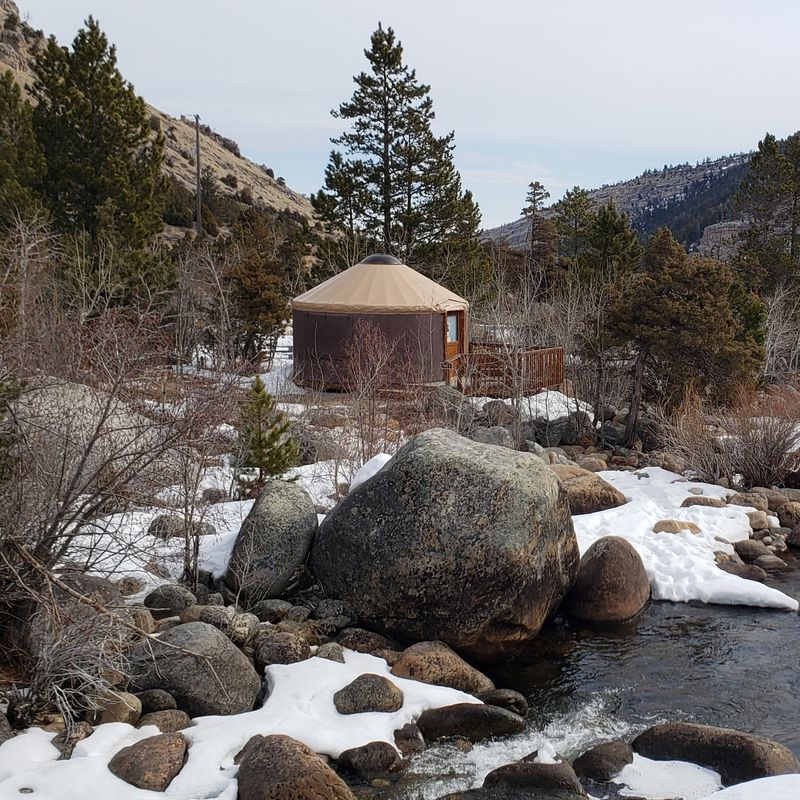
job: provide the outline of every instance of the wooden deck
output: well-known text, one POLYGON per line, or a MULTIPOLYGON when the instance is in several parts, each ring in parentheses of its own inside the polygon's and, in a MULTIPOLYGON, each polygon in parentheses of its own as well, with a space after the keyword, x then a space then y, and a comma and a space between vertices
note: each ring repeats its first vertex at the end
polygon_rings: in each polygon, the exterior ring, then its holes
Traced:
POLYGON ((520 350, 511 349, 499 344, 471 343, 469 353, 458 355, 446 362, 448 366, 448 382, 466 394, 502 398, 529 395, 541 390, 561 388, 564 381, 564 347, 520 350))

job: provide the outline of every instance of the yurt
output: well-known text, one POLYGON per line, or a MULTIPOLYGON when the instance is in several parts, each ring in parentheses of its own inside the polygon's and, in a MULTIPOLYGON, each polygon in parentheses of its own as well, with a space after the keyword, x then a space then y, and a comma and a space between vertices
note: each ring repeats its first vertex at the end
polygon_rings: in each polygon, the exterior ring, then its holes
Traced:
POLYGON ((392 348, 392 356, 399 385, 413 375, 414 380, 429 382, 442 381, 445 377, 445 361, 467 351, 467 317, 469 305, 467 301, 389 255, 373 255, 293 299, 294 379, 300 385, 322 389, 346 388, 354 346, 365 331, 378 329, 392 348))

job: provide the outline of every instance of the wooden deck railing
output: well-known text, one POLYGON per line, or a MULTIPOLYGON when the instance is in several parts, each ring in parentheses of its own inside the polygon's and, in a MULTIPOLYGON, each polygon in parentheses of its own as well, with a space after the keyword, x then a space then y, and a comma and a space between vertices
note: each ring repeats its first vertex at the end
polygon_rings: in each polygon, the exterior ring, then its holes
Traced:
POLYGON ((532 394, 541 390, 561 387, 564 381, 564 348, 516 350, 506 348, 501 345, 474 343, 469 353, 459 355, 449 360, 449 380, 462 392, 473 395, 505 398, 532 394))

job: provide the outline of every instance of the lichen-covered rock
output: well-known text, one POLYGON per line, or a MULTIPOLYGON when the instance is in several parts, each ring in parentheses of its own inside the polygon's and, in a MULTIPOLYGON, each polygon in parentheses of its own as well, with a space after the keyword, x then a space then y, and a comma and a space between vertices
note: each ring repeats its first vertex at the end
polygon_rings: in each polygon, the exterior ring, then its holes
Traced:
POLYGON ((782 505, 777 508, 777 514, 779 522, 782 527, 793 528, 800 523, 800 502, 794 501, 790 501, 782 505))
POLYGON ((305 639, 290 632, 264 630, 256 633, 253 643, 256 667, 259 673, 263 673, 264 668, 273 664, 292 664, 308 659, 311 655, 310 646, 305 639))
POLYGON ((116 776, 127 783, 141 789, 163 793, 184 765, 187 749, 187 742, 180 733, 166 733, 145 739, 122 749, 113 756, 108 765, 109 770, 116 776))
POLYGON ((136 696, 139 700, 141 704, 143 714, 159 711, 177 709, 177 704, 174 697, 168 692, 162 689, 149 689, 137 693, 136 696))
POLYGON ((14 737, 13 731, 4 713, 0 710, 0 744, 14 737))
POLYGON ((786 747, 771 739, 730 729, 684 722, 663 723, 652 727, 635 738, 632 744, 634 750, 645 757, 657 760, 681 760, 708 767, 720 773, 723 785, 727 786, 774 775, 800 772, 800 763, 795 755, 786 747))
POLYGON ((328 595, 343 599, 366 626, 412 641, 441 639, 456 650, 485 661, 503 659, 520 650, 536 633, 569 588, 577 572, 578 550, 565 493, 549 469, 535 455, 475 443, 450 431, 431 429, 413 438, 370 480, 356 488, 325 519, 313 544, 310 563, 328 595))
POLYGON ((238 788, 238 800, 355 800, 354 796, 342 779, 327 765, 323 759, 302 743, 285 735, 256 736, 249 740, 239 755, 238 788))
POLYGON ((646 605, 650 596, 650 583, 640 556, 632 545, 625 539, 615 536, 608 536, 597 540, 588 548, 581 559, 577 579, 565 600, 565 607, 571 615, 584 621, 596 623, 618 623, 633 618, 646 605))
POLYGON ((219 630, 201 621, 176 626, 162 633, 159 639, 137 645, 131 653, 130 660, 133 687, 138 691, 157 688, 167 690, 175 699, 179 708, 192 716, 236 714, 252 710, 261 687, 259 678, 247 657, 219 630))
POLYGON ((98 708, 88 713, 89 721, 96 725, 111 722, 119 722, 136 725, 142 713, 142 707, 140 699, 136 696, 127 692, 109 692, 101 700, 98 708))
POLYGON ((287 587, 296 570, 304 563, 317 527, 317 514, 313 503, 307 492, 296 483, 272 479, 260 492, 253 507, 240 528, 224 580, 234 592, 241 592, 246 598, 259 599, 279 596, 287 587))
POLYGON ((727 504, 724 500, 718 498, 703 496, 691 496, 684 499, 681 505, 682 508, 686 508, 698 506, 702 507, 725 508, 727 504))
POLYGON ((739 492, 728 498, 728 504, 747 507, 751 507, 757 510, 765 511, 769 510, 769 503, 768 499, 764 494, 753 492, 739 492))
POLYGON ((194 594, 186 587, 175 584, 164 584, 157 587, 144 598, 144 605, 149 609, 156 620, 179 615, 181 611, 196 604, 197 600, 194 594))
POLYGON ((467 663, 443 642, 420 642, 409 647, 400 654, 393 665, 391 671, 397 677, 408 678, 435 685, 451 687, 470 694, 476 694, 489 691, 494 688, 494 683, 485 675, 467 663))
POLYGON ((391 713, 400 710, 403 704, 403 693, 394 683, 384 676, 375 674, 362 674, 334 694, 333 698, 335 707, 340 714, 353 714, 371 712, 391 713))
POLYGON ((550 468, 564 487, 567 493, 571 514, 583 514, 592 513, 624 505, 627 501, 624 495, 616 488, 595 473, 577 466, 558 464, 553 464, 550 468))
POLYGON ((182 730, 191 726, 192 722, 190 716, 183 711, 176 709, 166 709, 168 710, 155 711, 141 716, 137 725, 140 728, 149 725, 154 725, 163 733, 170 733, 182 730))
POLYGON ((403 764, 402 758, 394 747, 386 741, 375 741, 359 747, 349 749, 342 752, 337 760, 339 767, 349 770, 368 780, 385 777, 401 769, 403 764))
POLYGON ((370 654, 379 650, 394 650, 398 649, 397 643, 393 640, 383 635, 359 628, 347 628, 339 632, 336 638, 336 642, 344 648, 352 650, 359 653, 370 654))

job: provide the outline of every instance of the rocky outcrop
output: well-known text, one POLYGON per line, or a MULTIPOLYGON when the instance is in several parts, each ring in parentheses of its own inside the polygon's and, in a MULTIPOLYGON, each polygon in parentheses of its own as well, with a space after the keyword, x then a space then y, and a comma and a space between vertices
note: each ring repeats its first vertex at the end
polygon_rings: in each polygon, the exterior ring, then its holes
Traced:
POLYGON ((299 741, 284 735, 255 736, 249 740, 237 758, 239 764, 238 779, 238 800, 356 800, 348 787, 325 762, 322 758, 299 741))
POLYGON ((475 443, 447 430, 431 429, 415 437, 372 479, 358 487, 326 517, 314 541, 310 562, 327 595, 343 599, 365 625, 408 640, 443 640, 455 649, 481 660, 502 659, 519 650, 538 630, 574 580, 579 556, 566 497, 553 475, 535 455, 475 443))
POLYGON ((474 695, 494 689, 494 684, 488 677, 467 663, 443 642, 420 642, 404 650, 392 667, 391 671, 393 675, 435 685, 446 686, 474 695))
POLYGON ((723 784, 727 786, 774 775, 800 772, 800 761, 787 747, 767 738, 730 729, 680 722, 657 725, 648 729, 634 739, 632 745, 634 750, 645 757, 657 760, 682 760, 708 767, 720 773, 723 784))
POLYGON ((296 570, 304 563, 317 527, 317 516, 313 502, 305 490, 295 483, 272 479, 260 492, 252 509, 241 526, 224 580, 234 592, 240 592, 252 602, 280 595, 287 587, 296 570))
POLYGON ((142 740, 117 752, 110 761, 108 767, 113 774, 127 783, 141 789, 163 793, 182 768, 186 757, 187 743, 181 733, 166 733, 142 740))
POLYGON ((640 556, 631 544, 621 537, 609 536, 597 540, 590 546, 581 559, 577 579, 565 600, 565 608, 573 616, 581 620, 596 623, 618 623, 633 618, 645 606, 650 596, 650 583, 640 556))
POLYGON ((595 473, 576 466, 554 464, 550 467, 566 491, 569 503, 571 514, 583 514, 592 513, 623 505, 627 502, 625 496, 621 492, 595 473))
POLYGON ((234 714, 252 710, 260 690, 261 683, 249 659, 219 630, 201 621, 176 626, 162 633, 159 639, 137 645, 130 655, 132 682, 136 690, 164 689, 174 697, 179 708, 192 716, 234 714))

